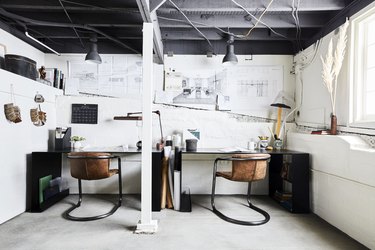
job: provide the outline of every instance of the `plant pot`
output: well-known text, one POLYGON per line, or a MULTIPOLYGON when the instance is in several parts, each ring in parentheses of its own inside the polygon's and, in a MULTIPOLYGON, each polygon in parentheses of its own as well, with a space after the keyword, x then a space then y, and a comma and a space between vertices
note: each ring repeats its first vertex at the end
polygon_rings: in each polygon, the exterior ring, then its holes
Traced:
POLYGON ((77 141, 73 142, 73 148, 75 149, 79 149, 83 146, 82 145, 80 141, 77 141))
POLYGON ((330 134, 332 135, 336 135, 337 133, 337 119, 336 115, 331 115, 331 125, 330 134))

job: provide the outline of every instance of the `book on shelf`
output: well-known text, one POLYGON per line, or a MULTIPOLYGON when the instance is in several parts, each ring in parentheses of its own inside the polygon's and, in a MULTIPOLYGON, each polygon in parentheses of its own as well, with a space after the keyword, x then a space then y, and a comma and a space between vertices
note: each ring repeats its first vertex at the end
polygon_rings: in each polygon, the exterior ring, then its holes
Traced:
POLYGON ((311 134, 324 135, 330 135, 330 131, 328 130, 315 130, 317 131, 312 131, 311 134))
POLYGON ((280 191, 276 191, 274 195, 274 196, 277 200, 282 201, 291 200, 292 198, 292 193, 280 191))
POLYGON ((45 80, 51 83, 51 87, 52 86, 59 89, 64 89, 65 80, 64 79, 64 75, 61 70, 60 70, 56 68, 45 68, 46 76, 45 80))
POLYGON ((41 177, 39 180, 39 203, 44 203, 42 202, 46 199, 44 199, 44 195, 43 191, 47 188, 49 187, 49 183, 52 179, 52 175, 48 175, 48 176, 41 177))

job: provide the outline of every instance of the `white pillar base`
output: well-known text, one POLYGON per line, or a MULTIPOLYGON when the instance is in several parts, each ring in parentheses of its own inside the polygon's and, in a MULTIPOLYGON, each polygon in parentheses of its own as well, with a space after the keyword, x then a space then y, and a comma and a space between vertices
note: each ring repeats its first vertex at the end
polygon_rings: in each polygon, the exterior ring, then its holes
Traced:
POLYGON ((142 224, 140 220, 138 224, 134 233, 139 234, 153 234, 157 232, 158 228, 158 221, 156 220, 152 220, 151 219, 150 224, 142 224))

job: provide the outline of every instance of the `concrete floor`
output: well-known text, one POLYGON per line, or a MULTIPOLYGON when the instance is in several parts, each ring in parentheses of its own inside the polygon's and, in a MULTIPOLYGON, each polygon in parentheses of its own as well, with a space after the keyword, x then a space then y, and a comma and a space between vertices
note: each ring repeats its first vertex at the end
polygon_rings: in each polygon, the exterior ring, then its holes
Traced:
MULTIPOLYGON (((42 213, 25 213, 5 223, 0 226, 0 249, 19 249, 26 250, 59 249, 63 250, 72 249, 161 249, 165 250, 202 249, 213 249, 217 250, 234 249, 326 249, 366 249, 365 247, 313 214, 292 214, 282 209, 278 204, 266 197, 255 197, 252 202, 269 212, 271 219, 266 225, 252 227, 236 225, 223 221, 210 211, 210 196, 192 196, 193 212, 189 213, 182 213, 171 210, 165 210, 154 214, 154 218, 159 220, 159 231, 155 234, 151 235, 133 234, 134 229, 140 217, 140 201, 138 196, 126 195, 123 206, 112 216, 97 221, 81 222, 67 221, 61 217, 62 212, 69 208, 72 202, 76 202, 77 196, 71 195, 42 213)), ((258 215, 242 205, 246 202, 242 196, 219 196, 216 201, 217 208, 228 215, 235 215, 237 219, 261 219, 258 215)), ((83 214, 87 216, 105 212, 110 209, 111 203, 103 202, 103 198, 109 200, 115 200, 114 196, 84 196, 83 206, 75 215, 83 214)))

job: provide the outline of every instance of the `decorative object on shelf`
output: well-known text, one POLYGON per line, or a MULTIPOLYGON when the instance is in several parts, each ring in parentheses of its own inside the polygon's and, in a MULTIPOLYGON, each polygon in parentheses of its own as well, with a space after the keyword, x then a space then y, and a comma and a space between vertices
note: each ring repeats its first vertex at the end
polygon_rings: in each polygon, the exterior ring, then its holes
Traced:
POLYGON ((259 143, 259 149, 263 150, 267 148, 268 146, 269 141, 268 143, 268 141, 269 137, 267 136, 258 136, 260 140, 259 143))
POLYGON ((198 140, 196 139, 187 139, 185 140, 186 142, 186 151, 197 151, 197 146, 198 140))
POLYGON ((44 66, 41 66, 38 71, 39 71, 40 79, 41 79, 45 80, 46 78, 46 70, 44 66))
POLYGON ((331 114, 331 119, 330 134, 332 135, 336 135, 337 133, 337 116, 333 114, 331 114))
POLYGON ((349 24, 348 19, 339 29, 338 38, 335 51, 333 51, 333 40, 331 39, 329 43, 327 54, 325 60, 321 55, 322 66, 323 64, 322 76, 324 85, 327 89, 330 96, 331 106, 332 110, 331 121, 331 127, 330 134, 335 135, 337 134, 337 120, 335 107, 336 105, 336 97, 338 80, 338 76, 340 72, 344 58, 345 54, 346 44, 347 39, 346 32, 349 24))
POLYGON ((75 149, 79 149, 83 147, 82 146, 81 142, 85 140, 85 138, 80 136, 73 136, 70 138, 73 145, 74 150, 75 149))
POLYGON ((38 107, 36 108, 30 109, 30 116, 31 120, 35 126, 41 126, 45 125, 46 121, 46 112, 41 111, 41 107, 40 103, 42 103, 44 102, 44 98, 41 94, 37 93, 34 98, 34 100, 37 104, 38 102, 38 107))
POLYGON ((15 97, 13 88, 13 84, 10 85, 10 90, 11 102, 7 104, 4 104, 4 108, 5 116, 7 120, 14 123, 18 123, 22 121, 21 116, 20 108, 19 107, 15 105, 15 97))
POLYGON ((275 139, 274 142, 274 147, 276 150, 280 150, 281 149, 283 145, 283 141, 280 139, 275 139))
POLYGON ((5 57, 5 68, 6 70, 22 76, 26 77, 30 79, 35 80, 37 79, 38 74, 36 66, 36 62, 26 57, 18 55, 10 54, 6 54, 5 57))

